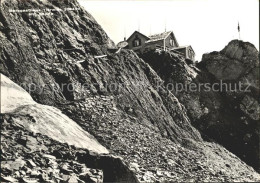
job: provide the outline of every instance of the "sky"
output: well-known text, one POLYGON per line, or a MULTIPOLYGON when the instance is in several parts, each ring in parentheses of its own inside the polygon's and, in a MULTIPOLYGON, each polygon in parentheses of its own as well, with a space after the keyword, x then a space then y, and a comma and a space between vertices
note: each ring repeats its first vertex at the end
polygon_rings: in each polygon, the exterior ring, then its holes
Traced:
POLYGON ((259 51, 259 0, 162 0, 122 0, 118 1, 102 0, 79 0, 79 2, 96 20, 102 27, 108 35, 116 44, 124 39, 124 37, 128 38, 135 30, 140 30, 140 32, 148 36, 152 34, 161 33, 165 31, 173 31, 180 46, 191 45, 195 51, 196 55, 196 60, 200 61, 203 54, 208 52, 219 51, 225 47, 232 39, 239 39, 238 26, 238 21, 240 26, 240 36, 241 40, 253 43, 259 51))

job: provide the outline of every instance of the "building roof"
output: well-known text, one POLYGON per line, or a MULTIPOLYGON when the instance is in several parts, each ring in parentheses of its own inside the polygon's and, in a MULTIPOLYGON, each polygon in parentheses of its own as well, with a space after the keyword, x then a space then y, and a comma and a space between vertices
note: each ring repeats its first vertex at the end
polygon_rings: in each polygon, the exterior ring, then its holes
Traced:
POLYGON ((146 38, 147 40, 150 39, 150 38, 143 34, 138 31, 136 31, 125 41, 129 41, 130 38, 136 34, 138 34, 146 38))
POLYGON ((173 32, 171 31, 167 31, 169 32, 165 32, 158 34, 156 34, 149 36, 149 40, 146 42, 152 42, 165 39, 166 38, 173 32))
POLYGON ((149 36, 149 40, 145 42, 148 43, 149 43, 165 39, 170 35, 172 34, 174 40, 177 46, 179 46, 179 45, 176 38, 175 37, 174 33, 172 32, 174 31, 166 31, 168 32, 159 33, 161 34, 156 34, 149 36))

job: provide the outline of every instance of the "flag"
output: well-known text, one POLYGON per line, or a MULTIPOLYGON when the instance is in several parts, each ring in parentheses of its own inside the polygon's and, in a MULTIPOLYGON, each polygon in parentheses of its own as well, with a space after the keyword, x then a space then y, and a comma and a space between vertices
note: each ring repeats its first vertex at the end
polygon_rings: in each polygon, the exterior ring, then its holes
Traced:
POLYGON ((238 32, 240 32, 240 26, 238 22, 238 32))

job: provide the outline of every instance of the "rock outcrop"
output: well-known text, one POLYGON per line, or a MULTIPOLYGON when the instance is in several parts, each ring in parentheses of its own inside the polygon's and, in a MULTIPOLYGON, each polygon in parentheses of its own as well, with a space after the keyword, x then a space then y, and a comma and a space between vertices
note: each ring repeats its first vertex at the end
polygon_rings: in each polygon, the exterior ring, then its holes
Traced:
POLYGON ((259 118, 260 114, 259 99, 259 53, 252 44, 243 41, 233 40, 221 51, 204 54, 201 62, 196 66, 192 64, 187 64, 181 56, 173 52, 169 53, 165 53, 161 51, 153 52, 148 52, 142 55, 143 59, 152 66, 152 67, 165 82, 164 85, 169 87, 171 83, 175 87, 173 92, 180 102, 186 107, 188 115, 191 119, 193 125, 199 129, 202 134, 207 140, 211 139, 216 141, 223 145, 249 164, 253 166, 258 170, 260 166, 259 153, 259 139, 260 133, 259 118))
MULTIPOLYGON (((186 109, 171 91, 161 84, 163 81, 153 69, 132 51, 123 49, 119 52, 115 52, 114 45, 92 16, 79 6, 76 1, 62 0, 43 1, 39 0, 33 1, 6 0, 1 2, 0 37, 1 42, 0 63, 0 71, 12 80, 23 87, 32 97, 38 103, 55 107, 62 111, 50 117, 67 119, 64 114, 76 122, 84 130, 90 133, 112 154, 123 158, 114 158, 110 155, 91 156, 84 152, 75 157, 79 162, 90 168, 102 170, 104 175, 103 181, 136 181, 132 173, 136 175, 139 181, 147 182, 166 181, 257 181, 260 176, 253 169, 220 145, 203 141, 199 132, 192 125, 186 109), (60 9, 60 11, 53 10, 52 15, 30 15, 26 12, 22 13, 9 12, 9 9, 32 9, 60 9)), ((30 130, 31 126, 25 125, 30 120, 25 117, 23 123, 18 123, 21 130, 30 130)), ((4 118, 8 123, 16 124, 14 115, 10 118, 4 114, 4 118)), ((60 159, 64 160, 63 156, 58 155, 68 150, 60 148, 55 151, 60 159)), ((45 131, 41 131, 41 125, 37 126, 38 132, 44 135, 50 135, 45 131)), ((30 110, 18 111, 23 115, 30 110)), ((72 162, 69 169, 76 170, 72 162)), ((6 139, 15 129, 6 134, 6 139)), ((6 160, 17 158, 7 156, 6 160)), ((13 149, 7 147, 9 154, 13 149)), ((52 135, 47 138, 56 140, 52 135)), ((19 140, 15 138, 9 143, 19 140)), ((73 152, 77 154, 78 148, 73 152)), ((55 141, 56 144, 64 145, 55 141)))
POLYGON ((216 138, 219 142, 228 139, 228 141, 222 144, 238 155, 249 164, 253 166, 260 171, 260 108, 259 101, 260 103, 260 87, 259 82, 260 78, 259 59, 259 53, 255 47, 255 46, 250 43, 237 40, 233 40, 222 50, 220 52, 216 53, 205 54, 199 66, 202 70, 209 73, 217 81, 222 81, 233 86, 230 90, 220 92, 223 98, 220 109, 217 109, 219 114, 214 117, 219 121, 219 125, 216 125, 215 128, 220 126, 226 130, 221 134, 222 138, 216 138), (211 68, 215 66, 215 69, 211 68), (225 111, 222 111, 224 107, 225 111))

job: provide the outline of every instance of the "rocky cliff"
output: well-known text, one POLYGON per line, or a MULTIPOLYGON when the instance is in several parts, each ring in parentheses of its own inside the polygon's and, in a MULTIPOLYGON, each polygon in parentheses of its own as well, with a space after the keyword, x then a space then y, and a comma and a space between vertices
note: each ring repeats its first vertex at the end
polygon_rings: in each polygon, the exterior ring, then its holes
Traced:
POLYGON ((260 129, 259 122, 260 107, 259 106, 259 53, 253 45, 247 42, 232 40, 225 48, 219 52, 213 52, 208 54, 204 54, 201 62, 196 66, 192 64, 187 64, 184 59, 178 54, 172 52, 168 53, 157 51, 148 52, 142 55, 143 59, 152 66, 152 67, 165 82, 165 86, 172 84, 176 86, 174 91, 175 95, 186 108, 193 125, 198 128, 206 140, 215 140, 227 148, 256 169, 259 170, 260 165, 259 142, 260 129))
MULTIPOLYGON (((36 102, 58 108, 63 114, 54 110, 55 114, 41 118, 34 117, 36 126, 27 121, 32 117, 24 118, 18 115, 36 115, 35 109, 18 111, 17 117, 11 117, 7 114, 2 114, 6 124, 12 127, 11 132, 7 130, 4 140, 6 144, 17 144, 20 140, 16 138, 9 139, 10 134, 15 132, 28 134, 34 125, 37 135, 47 139, 53 143, 65 148, 54 148, 58 161, 66 161, 70 165, 69 170, 64 173, 67 177, 71 177, 77 173, 74 164, 69 162, 76 156, 79 161, 81 167, 85 165, 90 168, 99 169, 95 172, 104 172, 103 181, 120 181, 125 180, 130 182, 138 180, 146 182, 170 180, 175 181, 255 181, 259 179, 259 175, 250 167, 220 145, 203 141, 199 132, 192 126, 185 107, 170 90, 160 83, 164 82, 152 68, 132 51, 123 49, 119 52, 115 52, 114 44, 90 14, 80 7, 76 1, 63 0, 59 1, 17 1, 6 0, 1 2, 0 37, 1 42, 0 63, 0 72, 8 77, 26 90, 36 102), (82 134, 86 134, 82 129, 94 136, 111 154, 123 157, 123 160, 110 155, 97 156, 86 153, 91 144, 80 143, 83 147, 83 156, 77 153, 77 148, 66 145, 71 143, 68 136, 73 137, 78 134, 66 132, 64 141, 60 141, 47 130, 41 130, 44 118, 53 118, 52 126, 47 126, 49 130, 53 127, 58 131, 63 129, 56 129, 57 125, 62 125, 66 120, 77 123, 82 134), (27 12, 8 11, 12 10, 45 9, 51 10, 51 14, 38 12, 31 14, 27 12), (73 149, 72 154, 78 154, 68 159, 59 155, 66 152, 73 149), (21 118, 23 122, 15 122, 21 118), (13 124, 19 124, 18 129, 13 124), (67 115, 70 119, 63 115, 67 115)), ((12 154, 12 146, 6 146, 8 155, 3 157, 7 161, 19 158, 12 154)), ((5 175, 11 174, 15 178, 19 177, 15 172, 6 170, 5 175)), ((39 161, 45 161, 45 158, 40 151, 37 157, 39 161)), ((23 168, 18 167, 20 177, 24 177, 23 168)), ((57 180, 50 172, 46 172, 49 178, 57 180)), ((76 178, 86 182, 76 174, 76 178)), ((35 177, 26 172, 26 176, 35 177)), ((44 145, 45 141, 37 140, 44 145)), ((47 163, 41 166, 48 168, 47 163)), ((63 135, 57 135, 60 139, 63 135)), ((26 155, 30 156, 30 150, 26 155)), ((28 158, 24 155, 24 159, 28 158)))

